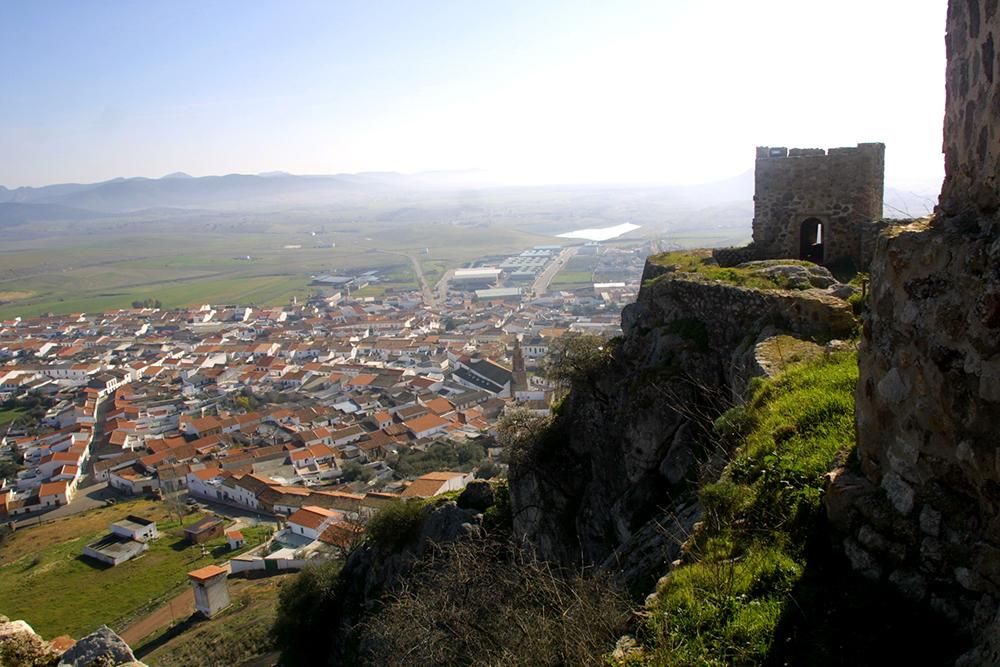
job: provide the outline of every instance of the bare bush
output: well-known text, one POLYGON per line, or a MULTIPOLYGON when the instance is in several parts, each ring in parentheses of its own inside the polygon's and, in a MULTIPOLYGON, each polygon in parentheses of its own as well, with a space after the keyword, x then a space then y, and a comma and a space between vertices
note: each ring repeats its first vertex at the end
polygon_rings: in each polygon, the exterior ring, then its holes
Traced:
POLYGON ((383 610, 368 621, 363 642, 369 663, 388 666, 441 665, 541 666, 602 664, 602 656, 612 648, 616 639, 624 632, 631 617, 629 601, 606 574, 559 569, 507 543, 477 539, 440 546, 418 566, 399 592, 390 598, 383 610))

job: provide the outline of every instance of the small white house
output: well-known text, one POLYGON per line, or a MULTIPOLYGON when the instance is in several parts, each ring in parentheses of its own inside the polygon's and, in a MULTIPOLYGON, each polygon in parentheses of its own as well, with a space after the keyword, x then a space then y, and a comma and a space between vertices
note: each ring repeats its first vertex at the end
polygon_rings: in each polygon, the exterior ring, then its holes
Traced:
POLYGON ((111 524, 111 532, 116 535, 134 540, 140 542, 145 542, 159 537, 155 521, 132 515, 128 515, 125 519, 111 524))
POLYGON ((304 506, 289 516, 288 521, 288 530, 294 534, 312 540, 318 539, 325 529, 335 522, 344 520, 345 516, 343 512, 310 505, 304 506))
POLYGON ((241 531, 235 530, 233 531, 227 531, 226 536, 229 550, 232 551, 242 548, 246 543, 241 531))

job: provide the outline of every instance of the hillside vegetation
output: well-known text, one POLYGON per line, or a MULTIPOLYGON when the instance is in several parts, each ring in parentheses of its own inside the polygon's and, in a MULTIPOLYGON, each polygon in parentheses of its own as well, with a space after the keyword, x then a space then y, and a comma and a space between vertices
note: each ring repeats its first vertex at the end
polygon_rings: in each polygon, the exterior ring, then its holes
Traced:
POLYGON ((841 353, 796 365, 774 379, 757 382, 750 401, 720 416, 714 427, 723 445, 735 449, 719 480, 704 485, 699 492, 705 516, 684 547, 683 563, 663 578, 649 601, 639 635, 646 645, 618 664, 651 664, 671 667, 780 664, 838 665, 843 664, 947 664, 949 637, 938 627, 935 642, 910 638, 910 634, 932 623, 905 610, 896 593, 853 575, 829 550, 821 503, 826 473, 849 458, 854 448, 854 391, 858 375, 856 354, 841 353), (909 653, 913 660, 891 661, 909 653))

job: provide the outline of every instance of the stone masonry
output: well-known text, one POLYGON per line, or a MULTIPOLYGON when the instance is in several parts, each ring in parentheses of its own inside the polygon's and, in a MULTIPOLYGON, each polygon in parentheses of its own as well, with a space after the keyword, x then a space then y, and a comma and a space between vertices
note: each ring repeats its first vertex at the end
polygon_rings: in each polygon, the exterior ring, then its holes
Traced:
POLYGON ((878 143, 864 143, 852 148, 806 149, 758 147, 756 159, 753 234, 753 245, 758 259, 785 258, 807 259, 826 265, 849 261, 859 268, 867 266, 870 260, 863 251, 863 228, 882 219, 885 145, 878 143), (811 249, 817 239, 816 228, 821 227, 822 248, 811 249))
MULTIPOLYGON (((860 377, 857 392, 858 469, 836 471, 826 499, 828 515, 844 536, 845 553, 856 568, 872 578, 885 578, 912 599, 929 604, 980 637, 996 615, 1000 598, 1000 215, 1000 184, 997 180, 1000 150, 1000 67, 993 41, 1000 37, 998 0, 950 0, 947 27, 947 95, 944 134, 946 177, 936 218, 890 230, 879 239, 872 265, 869 309, 859 357, 860 377)), ((984 645, 962 664, 1000 664, 1000 654, 984 645)))

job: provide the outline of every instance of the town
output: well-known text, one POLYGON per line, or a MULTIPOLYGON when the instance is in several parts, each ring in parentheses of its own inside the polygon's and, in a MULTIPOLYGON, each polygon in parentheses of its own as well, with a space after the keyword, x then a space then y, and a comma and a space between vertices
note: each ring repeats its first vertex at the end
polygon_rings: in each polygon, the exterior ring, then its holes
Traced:
MULTIPOLYGON (((578 245, 533 247, 511 257, 490 257, 447 272, 431 290, 381 288, 379 271, 330 272, 313 277, 313 293, 305 302, 276 307, 212 305, 167 310, 150 301, 112 312, 18 318, 0 322, 0 520, 6 535, 142 497, 153 502, 163 516, 174 515, 188 545, 226 542, 220 558, 189 573, 196 591, 222 572, 297 570, 309 562, 339 558, 363 536, 365 520, 394 499, 425 498, 463 489, 471 480, 504 475, 504 457, 493 436, 497 419, 515 407, 547 415, 555 387, 539 370, 554 339, 581 333, 611 337, 620 332, 620 309, 635 298, 648 246, 619 247, 592 242, 578 245)), ((131 514, 110 524, 107 534, 82 546, 81 555, 110 568, 142 555, 159 536, 156 520, 131 514)), ((204 595, 197 608, 209 617, 228 604, 228 594, 204 595)))

